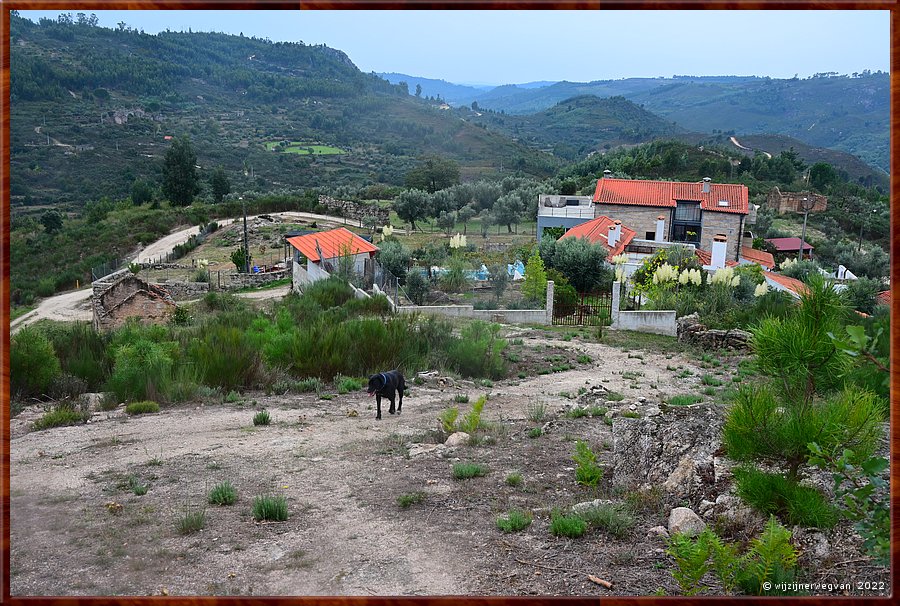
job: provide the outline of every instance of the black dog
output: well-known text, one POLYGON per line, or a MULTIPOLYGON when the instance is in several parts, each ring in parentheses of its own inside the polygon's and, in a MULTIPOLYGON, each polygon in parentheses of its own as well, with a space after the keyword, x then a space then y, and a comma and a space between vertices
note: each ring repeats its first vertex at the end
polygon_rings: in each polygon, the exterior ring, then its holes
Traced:
POLYGON ((406 388, 405 379, 401 372, 397 370, 385 372, 370 376, 368 387, 368 394, 376 396, 377 409, 376 420, 381 420, 381 398, 385 397, 390 400, 390 408, 388 412, 391 414, 395 414, 395 392, 399 394, 399 403, 396 408, 396 413, 400 415, 402 407, 403 393, 406 388))

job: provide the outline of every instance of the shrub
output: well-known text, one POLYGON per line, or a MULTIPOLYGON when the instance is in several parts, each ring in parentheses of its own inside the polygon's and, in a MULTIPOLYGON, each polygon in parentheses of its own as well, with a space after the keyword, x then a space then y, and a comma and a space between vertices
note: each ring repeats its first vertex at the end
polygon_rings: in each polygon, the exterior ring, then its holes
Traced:
POLYGON ((527 410, 528 419, 534 422, 541 422, 546 416, 546 404, 543 402, 533 402, 528 405, 527 410))
POLYGON ((795 481, 778 474, 770 474, 748 467, 734 468, 738 496, 756 510, 768 515, 776 514, 790 524, 826 528, 832 527, 837 522, 838 514, 818 490, 810 487, 802 486, 795 481))
POLYGON ((455 432, 457 427, 457 421, 459 410, 457 407, 451 407, 441 412, 438 417, 441 422, 444 432, 449 433, 455 432))
POLYGON ((686 406, 695 404, 700 402, 704 399, 702 397, 694 394, 683 394, 670 397, 667 402, 670 406, 686 406))
POLYGON ((335 380, 339 394, 345 394, 354 391, 358 391, 363 388, 363 383, 361 380, 351 377, 345 377, 338 375, 335 380))
POLYGON ((294 383, 294 389, 302 393, 305 392, 320 392, 324 386, 323 382, 319 378, 313 377, 309 378, 303 379, 294 383))
POLYGON ((506 366, 502 355, 508 343, 499 337, 500 326, 496 324, 489 324, 476 320, 463 329, 460 338, 451 342, 447 350, 448 363, 462 375, 468 377, 481 377, 485 376, 495 379, 499 379, 506 375, 506 366))
POLYGON ((703 385, 714 386, 721 386, 723 383, 723 381, 711 375, 706 374, 701 377, 701 382, 703 385))
POLYGON ((419 491, 411 493, 403 494, 397 497, 397 504, 402 508, 407 508, 414 504, 422 503, 426 498, 426 493, 419 491))
POLYGON ((562 273, 577 292, 592 292, 598 290, 607 290, 613 279, 613 272, 611 268, 606 262, 606 249, 598 244, 594 244, 583 238, 566 238, 555 243, 551 266, 562 273))
POLYGON ((254 501, 252 508, 252 513, 256 521, 285 521, 288 517, 288 511, 286 499, 282 496, 257 496, 254 501))
POLYGON ((381 265, 399 279, 402 284, 405 280, 411 260, 411 253, 407 247, 397 240, 387 240, 379 245, 379 252, 375 255, 381 265))
POLYGON ((264 425, 265 426, 269 425, 271 420, 269 414, 265 409, 256 413, 253 418, 253 422, 254 426, 264 425))
POLYGON ((536 427, 531 429, 528 433, 528 437, 533 439, 536 438, 540 437, 543 433, 541 428, 540 427, 536 427))
POLYGON ((208 496, 208 503, 222 506, 227 505, 231 505, 235 503, 237 496, 236 488, 228 481, 223 481, 215 486, 210 492, 208 496))
POLYGON ((87 390, 98 391, 110 375, 113 360, 108 350, 109 340, 105 335, 94 330, 88 323, 76 322, 47 323, 43 330, 53 346, 63 371, 85 381, 87 390))
POLYGON ((195 510, 185 507, 182 516, 178 519, 177 524, 178 531, 185 536, 201 530, 205 527, 206 517, 206 513, 205 509, 199 509, 195 510))
POLYGON ((34 423, 34 430, 41 430, 55 427, 73 425, 85 423, 90 417, 90 413, 67 403, 58 405, 45 412, 43 416, 34 423))
POLYGON ((473 433, 483 426, 481 419, 482 412, 487 400, 486 396, 481 396, 473 405, 471 411, 464 416, 463 420, 459 423, 458 430, 471 434, 473 433))
POLYGON ((523 295, 528 299, 543 303, 546 297, 547 285, 547 277, 545 269, 545 265, 537 251, 528 260, 526 266, 525 279, 522 288, 523 295))
POLYGON ((151 413, 156 413, 160 411, 160 408, 158 403, 151 401, 136 401, 128 404, 125 409, 126 414, 135 415, 151 413))
POLYGON ((506 533, 516 532, 524 529, 531 525, 533 518, 532 514, 518 509, 513 509, 508 512, 506 517, 499 517, 496 522, 498 528, 502 531, 506 533))
POLYGON ((454 402, 457 403, 468 403, 469 401, 469 396, 466 394, 458 394, 454 396, 454 402))
POLYGON ((427 278, 418 271, 412 271, 407 274, 404 290, 409 299, 416 305, 423 305, 425 301, 425 297, 430 289, 430 284, 427 278))
POLYGON ((204 384, 213 387, 220 387, 224 390, 230 390, 239 387, 248 387, 252 385, 259 369, 260 359, 258 351, 250 345, 244 331, 239 328, 214 324, 203 326, 197 338, 191 342, 188 348, 188 355, 195 365, 204 384))
POLYGON ((587 529, 587 523, 580 517, 576 515, 565 516, 554 510, 551 514, 551 519, 550 532, 556 536, 564 536, 570 538, 577 538, 583 535, 587 529))
POLYGON ((596 507, 592 507, 578 513, 590 527, 602 529, 617 538, 624 538, 634 526, 636 522, 634 516, 629 513, 623 506, 614 504, 604 504, 596 507))
POLYGON ((174 358, 177 345, 173 342, 157 343, 142 337, 132 343, 120 345, 116 350, 114 367, 107 385, 107 390, 113 392, 120 401, 138 399, 160 401, 169 401, 172 388, 174 358))
POLYGON ((576 451, 573 459, 576 464, 576 479, 578 483, 588 486, 596 487, 603 475, 603 470, 596 463, 596 456, 586 443, 580 440, 576 442, 576 451))
POLYGON ((486 475, 487 469, 483 466, 478 464, 468 463, 458 463, 453 465, 452 473, 452 477, 457 480, 470 479, 476 477, 480 477, 486 475))
POLYGON ((149 488, 149 486, 142 483, 136 475, 132 474, 127 477, 127 485, 128 489, 132 491, 136 496, 142 496, 146 494, 149 488))
POLYGON ((580 407, 574 407, 568 411, 565 416, 571 419, 575 419, 585 417, 589 415, 589 411, 587 409, 580 407))
POLYGON ((521 473, 517 472, 513 472, 506 476, 505 483, 509 486, 516 487, 521 485, 524 481, 521 473))
POLYGON ((21 397, 42 395, 48 390, 52 382, 61 372, 61 366, 51 343, 47 337, 39 330, 27 325, 12 337, 10 349, 10 370, 11 392, 21 397))

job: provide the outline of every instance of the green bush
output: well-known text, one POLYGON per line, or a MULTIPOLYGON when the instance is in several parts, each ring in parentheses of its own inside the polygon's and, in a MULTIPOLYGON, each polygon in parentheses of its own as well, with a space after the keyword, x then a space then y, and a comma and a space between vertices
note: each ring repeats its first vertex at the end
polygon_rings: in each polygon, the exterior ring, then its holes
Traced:
POLYGON ((449 434, 450 433, 454 433, 457 429, 457 420, 459 412, 458 408, 454 406, 441 412, 438 417, 441 422, 443 431, 449 434))
POLYGON ((160 408, 158 403, 151 401, 138 401, 136 402, 132 402, 127 405, 125 409, 126 413, 131 415, 135 415, 151 413, 156 413, 160 411, 160 408))
POLYGON ((506 366, 503 353, 507 346, 507 341, 499 337, 500 326, 496 324, 489 324, 477 320, 463 328, 460 338, 453 341, 449 346, 447 352, 448 363, 463 376, 470 377, 489 377, 495 379, 500 379, 506 375, 506 366))
POLYGON ((236 501, 237 495, 236 489, 234 487, 229 481, 225 481, 216 485, 210 492, 208 496, 208 503, 222 506, 225 505, 231 505, 236 501))
POLYGON ((193 509, 185 507, 181 516, 177 521, 177 528, 180 534, 187 535, 192 534, 201 530, 205 527, 206 519, 206 513, 205 509, 193 509))
POLYGON ((513 472, 506 476, 505 483, 509 486, 516 487, 521 485, 524 480, 522 474, 517 472, 513 472))
POLYGON ((404 287, 404 291, 411 301, 416 305, 423 305, 425 302, 425 297, 430 289, 430 284, 428 280, 423 274, 418 271, 410 271, 406 277, 406 283, 404 287))
POLYGON ((110 376, 113 360, 108 348, 109 340, 107 336, 94 330, 88 323, 76 322, 46 323, 42 329, 52 344, 61 365, 62 370, 85 381, 88 391, 98 391, 110 376))
POLYGON ((402 508, 407 508, 414 504, 422 503, 426 498, 426 493, 417 490, 416 492, 399 495, 396 500, 398 505, 402 508))
POLYGON ((452 473, 452 477, 457 480, 469 479, 483 476, 487 473, 487 469, 483 466, 479 464, 467 463, 458 463, 453 465, 452 473))
POLYGON ((113 392, 120 401, 137 400, 171 401, 172 388, 174 380, 173 372, 174 360, 177 350, 177 344, 173 342, 158 343, 139 337, 135 342, 118 346, 115 350, 115 361, 112 373, 107 384, 107 390, 113 392))
POLYGON ((252 508, 252 514, 255 520, 260 521, 266 520, 269 521, 285 521, 288 517, 288 511, 286 499, 282 496, 257 496, 254 501, 252 508))
POLYGON ((36 421, 33 426, 35 430, 39 430, 48 429, 54 427, 74 425, 85 423, 91 416, 89 412, 80 409, 71 404, 66 403, 55 406, 46 412, 41 418, 36 421))
POLYGON ((825 528, 833 527, 838 518, 837 512, 821 493, 814 488, 803 486, 794 481, 777 474, 766 473, 749 467, 734 468, 738 496, 756 510, 768 515, 777 515, 789 524, 825 528))
POLYGON ((12 337, 10 348, 10 377, 11 393, 19 397, 40 396, 48 391, 53 381, 61 372, 61 366, 50 340, 38 329, 27 325, 12 337))
POLYGON ((474 403, 470 412, 466 414, 458 425, 458 431, 460 431, 472 434, 484 425, 481 420, 482 412, 487 400, 486 396, 482 396, 474 403))
POLYGON ((241 387, 249 387, 254 384, 259 370, 260 358, 258 351, 251 345, 245 334, 240 328, 207 323, 193 338, 187 348, 189 360, 195 365, 203 383, 211 387, 219 387, 226 391, 241 387))
POLYGON ((586 443, 580 440, 576 442, 576 451, 573 459, 576 464, 576 479, 578 483, 588 486, 596 487, 603 475, 603 470, 596 463, 596 456, 586 443))
POLYGON ((615 504, 603 504, 598 506, 589 508, 579 512, 579 516, 592 528, 598 528, 603 530, 613 536, 620 539, 624 538, 636 524, 635 518, 626 508, 621 505, 615 504))
POLYGON ((354 391, 358 391, 363 388, 363 383, 360 379, 338 375, 335 379, 335 383, 339 394, 345 394, 354 391))
POLYGON ((261 425, 266 426, 270 424, 271 420, 269 413, 265 409, 256 413, 253 418, 253 423, 255 427, 261 425))
POLYGON ((505 517, 499 517, 496 522, 498 528, 505 533, 510 533, 519 531, 524 529, 531 525, 533 518, 532 514, 518 509, 511 509, 505 517))
POLYGON ((577 538, 583 535, 587 530, 587 524, 584 519, 576 515, 565 516, 554 510, 551 514, 551 519, 550 532, 556 536, 564 536, 570 538, 577 538))
POLYGON ((702 397, 694 394, 683 394, 670 397, 667 402, 670 406, 689 406, 700 402, 704 399, 702 397))

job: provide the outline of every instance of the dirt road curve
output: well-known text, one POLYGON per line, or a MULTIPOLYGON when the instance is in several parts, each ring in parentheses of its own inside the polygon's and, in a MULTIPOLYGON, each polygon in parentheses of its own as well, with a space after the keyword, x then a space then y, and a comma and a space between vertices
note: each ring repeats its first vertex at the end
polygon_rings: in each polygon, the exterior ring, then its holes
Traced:
MULTIPOLYGON (((68 292, 42 300, 36 309, 11 322, 11 334, 15 334, 22 327, 42 319, 65 321, 88 321, 93 316, 90 305, 91 287, 68 292)), ((198 233, 199 228, 195 226, 172 233, 147 246, 134 258, 133 262, 146 262, 164 255, 171 251, 175 245, 185 242, 189 237, 198 233)), ((287 219, 303 219, 330 222, 360 227, 361 223, 352 219, 302 212, 284 212, 282 213, 271 213, 271 216, 282 216, 287 219)), ((254 293, 245 293, 240 296, 257 299, 283 296, 287 291, 286 287, 254 293)), ((218 221, 220 226, 228 225, 239 219, 223 219, 218 221)), ((248 220, 257 216, 253 214, 248 220)))
POLYGON ((760 150, 756 150, 743 146, 734 136, 730 136, 730 141, 737 147, 744 150, 751 151, 759 151, 765 155, 770 159, 773 157, 770 153, 760 150))

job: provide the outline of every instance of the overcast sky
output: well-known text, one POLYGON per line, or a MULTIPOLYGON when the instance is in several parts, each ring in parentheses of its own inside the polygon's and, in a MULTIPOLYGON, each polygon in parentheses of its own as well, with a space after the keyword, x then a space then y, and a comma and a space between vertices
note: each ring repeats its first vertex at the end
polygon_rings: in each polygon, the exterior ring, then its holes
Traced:
MULTIPOLYGON (((779 78, 804 77, 821 72, 890 71, 890 11, 886 11, 504 11, 134 11, 95 11, 102 26, 114 27, 120 21, 149 33, 170 30, 214 31, 328 46, 344 51, 362 71, 395 72, 462 83, 483 84, 521 83, 542 80, 590 81, 594 80, 681 75, 755 75, 779 78)), ((61 11, 20 11, 26 18, 55 17, 61 11)))

